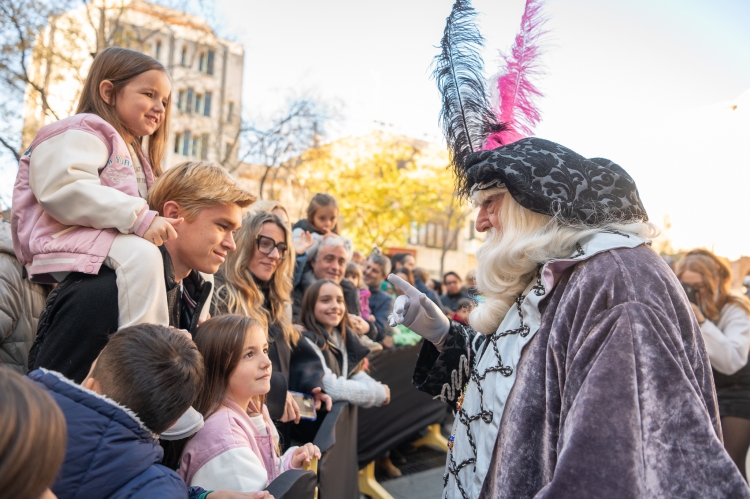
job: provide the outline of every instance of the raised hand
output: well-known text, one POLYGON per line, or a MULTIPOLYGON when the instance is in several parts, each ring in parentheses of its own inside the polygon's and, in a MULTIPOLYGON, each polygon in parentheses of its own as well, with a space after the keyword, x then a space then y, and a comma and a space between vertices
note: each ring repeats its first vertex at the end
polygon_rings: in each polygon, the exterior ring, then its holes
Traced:
POLYGON ((441 344, 450 327, 450 322, 443 312, 424 294, 420 292, 406 281, 394 274, 389 274, 388 281, 405 293, 396 298, 392 313, 389 317, 389 326, 394 327, 398 324, 402 324, 434 344, 441 344))
POLYGON ((312 246, 314 241, 312 234, 308 231, 306 231, 298 237, 294 242, 294 247, 296 255, 301 255, 305 254, 308 249, 312 246))

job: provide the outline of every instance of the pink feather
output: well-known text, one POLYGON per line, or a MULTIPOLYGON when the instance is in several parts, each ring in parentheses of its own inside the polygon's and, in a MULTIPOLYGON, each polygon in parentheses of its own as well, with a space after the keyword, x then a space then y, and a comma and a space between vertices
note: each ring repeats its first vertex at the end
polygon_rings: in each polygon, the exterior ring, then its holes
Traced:
POLYGON ((533 129, 540 121, 540 113, 533 101, 535 97, 542 97, 541 93, 530 80, 541 73, 538 60, 541 52, 539 40, 547 32, 541 28, 546 20, 541 11, 543 0, 527 0, 519 31, 509 54, 501 54, 503 69, 497 77, 498 103, 494 109, 499 123, 504 123, 506 129, 492 134, 485 141, 482 150, 490 150, 516 141, 533 134, 533 129))

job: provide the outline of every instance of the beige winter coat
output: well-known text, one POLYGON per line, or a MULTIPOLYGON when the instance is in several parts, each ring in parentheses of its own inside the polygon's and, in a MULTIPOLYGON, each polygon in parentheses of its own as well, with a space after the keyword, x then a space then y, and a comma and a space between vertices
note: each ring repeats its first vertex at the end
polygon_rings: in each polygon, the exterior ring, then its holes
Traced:
POLYGON ((45 305, 47 295, 49 291, 49 286, 33 284, 23 277, 23 268, 17 259, 13 248, 9 222, 0 219, 0 365, 12 368, 22 374, 26 374, 29 351, 36 334, 39 317, 45 305))

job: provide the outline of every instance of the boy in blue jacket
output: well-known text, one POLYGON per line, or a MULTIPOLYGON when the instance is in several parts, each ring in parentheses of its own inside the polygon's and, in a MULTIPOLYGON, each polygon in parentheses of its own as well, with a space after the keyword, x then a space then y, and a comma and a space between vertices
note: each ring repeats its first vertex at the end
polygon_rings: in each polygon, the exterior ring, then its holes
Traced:
POLYGON ((199 488, 189 488, 176 473, 160 464, 164 454, 157 437, 174 424, 191 405, 202 385, 204 374, 203 359, 192 341, 180 332, 157 325, 141 324, 117 331, 92 366, 88 375, 79 386, 58 373, 41 369, 31 372, 28 377, 50 393, 62 410, 67 424, 67 442, 65 460, 51 491, 60 499, 106 497, 115 499, 132 497, 173 499, 200 498, 219 499, 223 497, 270 497, 263 494, 239 494, 227 491, 208 492, 199 488))

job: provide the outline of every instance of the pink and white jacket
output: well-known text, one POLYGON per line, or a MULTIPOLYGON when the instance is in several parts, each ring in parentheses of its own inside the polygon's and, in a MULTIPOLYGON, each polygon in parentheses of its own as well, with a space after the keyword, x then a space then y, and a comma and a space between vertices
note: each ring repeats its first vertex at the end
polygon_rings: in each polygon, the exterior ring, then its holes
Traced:
MULTIPOLYGON (((26 267, 30 280, 37 282, 56 282, 49 273, 70 271, 97 274, 118 232, 124 234, 133 233, 142 237, 158 212, 149 209, 145 200, 139 197, 136 175, 127 145, 114 127, 97 115, 84 113, 73 116, 43 127, 38 133, 21 159, 14 189, 11 221, 14 250, 20 262, 26 267)), ((154 180, 150 165, 144 156, 141 160, 149 189, 154 180)))
MULTIPOLYGON (((207 490, 227 489, 242 492, 261 491, 282 472, 291 469, 292 456, 297 447, 290 448, 282 457, 278 457, 275 450, 276 431, 268 413, 267 407, 263 404, 262 413, 268 435, 260 434, 247 412, 234 402, 226 399, 221 407, 205 421, 204 425, 188 442, 182 454, 178 472, 188 486, 199 486, 207 490)), ((258 412, 252 401, 248 409, 252 412, 258 412)))

